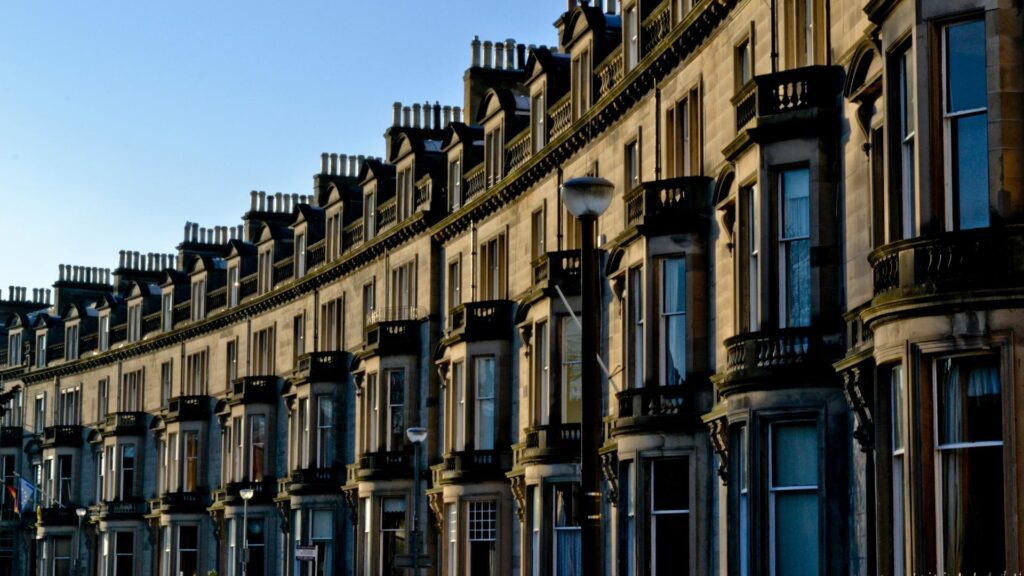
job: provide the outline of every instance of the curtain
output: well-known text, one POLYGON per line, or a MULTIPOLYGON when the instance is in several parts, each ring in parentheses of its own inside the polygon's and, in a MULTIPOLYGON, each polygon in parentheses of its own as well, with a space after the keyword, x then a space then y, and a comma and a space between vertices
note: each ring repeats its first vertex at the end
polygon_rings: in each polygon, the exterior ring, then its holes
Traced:
MULTIPOLYGON (((962 462, 958 450, 946 450, 941 454, 943 486, 942 490, 943 502, 943 517, 945 552, 945 567, 948 572, 958 573, 962 564, 964 525, 964 495, 969 493, 968 479, 964 477, 962 462)), ((956 444, 964 441, 965 424, 963 418, 964 413, 962 395, 965 391, 961 385, 960 365, 950 358, 945 361, 945 377, 941 383, 942 404, 940 439, 940 444, 956 444)))

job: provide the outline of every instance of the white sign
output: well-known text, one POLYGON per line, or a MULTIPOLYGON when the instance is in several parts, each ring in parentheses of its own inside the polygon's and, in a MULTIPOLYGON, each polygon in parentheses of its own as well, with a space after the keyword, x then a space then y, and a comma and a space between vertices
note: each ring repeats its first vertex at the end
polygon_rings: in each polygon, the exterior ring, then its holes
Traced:
POLYGON ((315 545, 295 545, 295 559, 301 561, 316 561, 317 557, 317 549, 315 545))

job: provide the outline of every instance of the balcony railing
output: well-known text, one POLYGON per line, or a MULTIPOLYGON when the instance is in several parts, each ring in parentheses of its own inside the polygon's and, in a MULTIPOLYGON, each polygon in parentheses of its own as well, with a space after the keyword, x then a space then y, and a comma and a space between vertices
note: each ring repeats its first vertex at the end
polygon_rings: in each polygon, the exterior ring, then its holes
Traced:
POLYGON ((364 238, 363 220, 359 219, 345 226, 342 231, 342 246, 345 251, 363 242, 364 238))
POLYGON ((103 436, 115 436, 130 435, 134 436, 146 434, 146 414, 143 412, 115 412, 107 415, 102 430, 103 436))
POLYGON ((307 268, 312 269, 324 263, 326 259, 326 239, 322 239, 310 245, 307 250, 307 268))
POLYGON ((125 323, 115 325, 111 326, 109 334, 109 343, 111 346, 123 342, 127 339, 127 324, 125 323))
POLYGON ((477 482, 491 480, 505 480, 504 473, 512 467, 512 455, 510 451, 488 450, 470 450, 446 453, 436 476, 438 481, 443 484, 465 482, 477 482))
MULTIPOLYGON (((191 319, 191 299, 174 306, 173 315, 172 319, 175 326, 176 326, 191 319)), ((112 338, 111 343, 114 342, 112 338)))
POLYGON ((484 190, 486 184, 484 171, 485 167, 483 163, 466 172, 464 176, 465 184, 464 188, 465 192, 464 196, 463 203, 467 202, 484 190))
POLYGON ((550 114, 551 121, 550 136, 552 140, 565 131, 572 123, 572 110, 571 91, 550 106, 550 114))
POLYGON ((516 169, 527 161, 531 157, 532 149, 532 137, 529 129, 525 129, 506 144, 506 163, 510 172, 516 169))
POLYGON ((513 318, 512 313, 514 302, 507 300, 493 300, 487 301, 466 303, 451 309, 449 337, 457 337, 466 341, 493 340, 500 340, 509 338, 512 334, 513 318))
POLYGON ((522 466, 528 464, 571 462, 578 459, 580 455, 581 427, 577 422, 567 424, 552 424, 532 427, 525 429, 525 441, 517 446, 515 450, 515 466, 522 466))
POLYGON ((581 258, 578 250, 548 252, 540 256, 533 264, 533 282, 535 287, 550 288, 558 285, 565 294, 576 293, 581 289, 581 258))
POLYGON ((232 383, 229 399, 235 402, 246 404, 259 403, 275 403, 277 399, 279 378, 275 376, 249 376, 235 379, 232 383))
POLYGON ((201 488, 194 491, 185 491, 165 492, 160 495, 159 502, 161 511, 165 513, 192 512, 200 512, 205 510, 206 504, 206 489, 201 488))
POLYGON ((659 7, 655 8, 653 12, 641 23, 642 37, 642 55, 650 54, 659 43, 667 36, 671 26, 671 17, 670 2, 663 2, 659 7))
POLYGON ((412 474, 412 461, 409 453, 405 451, 382 451, 359 454, 357 463, 354 468, 354 479, 358 481, 388 479, 411 478, 412 474))
POLYGON ((255 272, 242 278, 239 285, 239 301, 249 296, 256 295, 258 288, 258 276, 255 272))
POLYGON ((393 198, 379 205, 378 210, 378 231, 384 231, 390 226, 396 223, 397 215, 397 198, 393 198))
POLYGON ((292 257, 288 257, 274 264, 273 277, 273 285, 277 285, 293 278, 294 272, 294 262, 292 257))
POLYGON ((619 410, 613 429, 614 435, 671 429, 687 424, 700 424, 692 399, 693 395, 691 387, 686 385, 673 386, 648 386, 643 388, 623 390, 617 394, 619 410))
POLYGON ((310 380, 343 383, 347 377, 349 361, 349 353, 342 351, 330 351, 326 352, 317 352, 305 354, 299 357, 297 361, 296 372, 310 380))
POLYGON ((214 499, 216 503, 227 505, 240 506, 244 503, 240 496, 240 490, 249 488, 253 490, 253 495, 250 505, 256 503, 270 503, 276 494, 277 486, 277 482, 275 478, 271 477, 266 477, 260 481, 250 481, 230 482, 225 485, 224 490, 214 491, 214 499))
POLYGON ((755 77, 757 100, 757 116, 762 117, 816 108, 830 108, 834 106, 837 96, 837 68, 828 66, 810 66, 761 75, 755 77))
POLYGON ((419 340, 419 326, 421 321, 416 319, 408 320, 395 320, 368 322, 366 332, 364 350, 380 355, 397 354, 412 354, 417 348, 419 340))
POLYGON ((159 311, 143 317, 141 325, 141 334, 145 335, 160 331, 161 327, 161 321, 162 313, 159 311))
POLYGON ((342 482, 341 474, 337 468, 331 467, 315 468, 292 470, 286 482, 280 483, 287 486, 287 492, 292 495, 309 494, 336 494, 342 482))
POLYGON ((967 297, 981 291, 1024 287, 1024 226, 1014 225, 1005 227, 948 232, 930 236, 898 241, 878 248, 868 256, 873 270, 875 303, 904 298, 918 298, 965 292, 967 297))
POLYGON ((830 363, 842 355, 842 346, 840 342, 825 341, 820 331, 812 328, 786 328, 739 334, 725 340, 726 366, 719 385, 719 392, 728 393, 741 387, 768 388, 776 385, 799 386, 801 381, 820 385, 829 385, 836 376, 830 363))
POLYGON ((207 295, 207 307, 206 309, 207 313, 225 307, 227 304, 227 286, 223 286, 211 292, 207 295))
POLYGON ((83 427, 79 425, 57 425, 43 428, 43 447, 80 447, 83 441, 82 434, 83 427))
POLYGON ((624 56, 622 51, 615 51, 608 56, 595 72, 598 82, 597 90, 600 98, 602 97, 613 89, 622 79, 624 75, 624 56))
POLYGON ((735 107, 736 127, 737 133, 757 116, 757 97, 756 84, 750 81, 740 92, 735 95, 732 101, 735 107))
POLYGON ((40 507, 38 516, 40 524, 46 526, 72 526, 77 524, 78 520, 74 507, 68 506, 62 507, 56 506, 40 507))
POLYGON ((625 197, 626 226, 643 226, 648 233, 655 234, 667 231, 680 232, 690 230, 698 223, 706 219, 710 201, 712 180, 708 177, 691 176, 648 182, 644 182, 640 188, 625 197))
POLYGON ((166 422, 185 421, 204 421, 208 418, 210 409, 209 405, 210 401, 209 396, 201 395, 187 395, 174 397, 169 400, 167 412, 165 418, 166 422))
POLYGON ((99 504, 98 509, 98 513, 101 519, 118 519, 141 518, 141 516, 149 511, 147 502, 141 499, 133 499, 113 501, 104 501, 99 504))

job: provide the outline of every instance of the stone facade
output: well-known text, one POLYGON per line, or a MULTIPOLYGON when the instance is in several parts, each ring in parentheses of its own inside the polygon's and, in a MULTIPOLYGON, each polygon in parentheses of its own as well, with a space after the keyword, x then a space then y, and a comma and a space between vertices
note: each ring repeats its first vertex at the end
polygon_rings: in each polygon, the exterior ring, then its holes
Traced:
POLYGON ((557 47, 473 40, 461 106, 395 104, 383 158, 324 154, 310 196, 254 193, 240 225, 207 227, 189 223, 175 255, 122 252, 113 271, 62 265, 53 291, 14 289, 0 303, 0 472, 8 489, 0 496, 0 574, 238 574, 263 575, 409 573, 416 552, 430 575, 579 574, 586 495, 580 488, 584 396, 598 394, 602 407, 599 561, 606 574, 814 574, 1013 573, 1024 570, 1024 429, 1019 308, 1024 294, 1022 155, 1022 19, 1012 2, 625 0, 597 7, 570 1, 556 23, 557 47), (602 176, 616 189, 610 207, 597 221, 600 378, 583 382, 581 344, 581 228, 558 197, 562 183, 581 176, 602 176), (15 514, 13 493, 28 482, 37 487, 27 513, 15 514), (406 431, 426 427, 426 442, 414 445, 406 431), (297 557, 314 548, 316 564, 297 557))

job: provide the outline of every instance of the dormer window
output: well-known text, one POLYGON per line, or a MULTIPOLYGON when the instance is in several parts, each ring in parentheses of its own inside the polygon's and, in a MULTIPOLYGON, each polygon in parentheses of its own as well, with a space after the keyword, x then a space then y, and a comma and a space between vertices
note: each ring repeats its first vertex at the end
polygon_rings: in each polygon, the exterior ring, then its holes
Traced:
POLYGON ((67 327, 65 331, 65 360, 70 361, 78 359, 79 339, 79 325, 75 324, 67 327))
POLYGON ((635 68, 639 60, 639 26, 637 5, 634 5, 627 8, 623 16, 623 25, 625 60, 625 70, 627 72, 635 68))
POLYGON ((500 180, 503 174, 503 153, 504 149, 501 126, 499 125, 485 135, 485 176, 488 187, 492 186, 500 180))
POLYGON ((413 176, 413 172, 410 167, 398 173, 397 182, 397 192, 396 190, 397 201, 398 219, 401 220, 411 215, 414 207, 413 176))
POLYGON ((103 352, 109 350, 110 319, 109 315, 100 316, 98 334, 99 346, 99 351, 103 352))
POLYGON ((191 317, 192 321, 198 321, 203 319, 205 315, 206 293, 206 279, 202 278, 193 282, 191 288, 191 317))
POLYGON ((449 206, 452 211, 456 210, 462 206, 462 165, 461 158, 457 158, 449 163, 449 206))
POLYGON ((307 239, 305 234, 298 234, 295 236, 294 251, 294 264, 295 268, 294 273, 296 278, 301 278, 306 272, 306 263, 307 239))
POLYGON ((127 338, 129 342, 135 342, 140 340, 141 332, 141 303, 137 303, 128 306, 127 311, 127 338))
POLYGON ((45 331, 37 335, 36 340, 36 368, 46 368, 47 346, 47 335, 45 331))
POLYGON ((368 241, 374 237, 376 230, 376 197, 375 190, 371 190, 365 197, 364 208, 364 241, 368 241))
POLYGON ((342 215, 340 210, 336 210, 327 216, 326 221, 326 260, 332 260, 340 256, 341 250, 342 226, 342 215))
POLYGON ((579 56, 573 59, 572 65, 573 83, 573 104, 576 118, 580 117, 589 109, 591 101, 591 56, 589 48, 580 50, 579 56))
POLYGON ((272 248, 268 248, 259 254, 258 261, 258 293, 263 294, 270 291, 273 287, 273 257, 272 248))
POLYGON ((8 344, 8 366, 12 367, 20 364, 22 360, 22 333, 20 332, 9 335, 8 344))
MULTIPOLYGON (((239 269, 237 265, 228 268, 227 277, 227 289, 228 307, 233 307, 238 305, 239 299, 239 290, 240 284, 239 273, 239 269)), ((164 297, 169 298, 169 294, 164 297)))
POLYGON ((535 153, 540 151, 546 143, 546 114, 545 99, 543 91, 534 95, 531 100, 531 121, 532 131, 531 135, 532 141, 532 149, 535 153))

